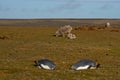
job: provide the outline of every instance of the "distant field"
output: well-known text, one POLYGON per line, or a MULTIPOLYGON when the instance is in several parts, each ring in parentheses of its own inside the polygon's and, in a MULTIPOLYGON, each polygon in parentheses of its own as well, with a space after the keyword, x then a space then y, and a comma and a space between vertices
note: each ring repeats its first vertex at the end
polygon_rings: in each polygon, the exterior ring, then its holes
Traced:
MULTIPOLYGON (((24 27, 15 23, 13 23, 17 25, 7 25, 9 23, 5 22, 7 26, 3 25, 0 26, 0 37, 6 37, 0 39, 0 80, 120 80, 120 27, 103 29, 101 30, 73 30, 72 33, 76 34, 77 38, 73 40, 61 37, 54 37, 53 35, 57 29, 57 27, 56 26, 44 27, 34 27, 34 25, 31 25, 31 27, 24 27), (71 70, 69 69, 72 64, 77 61, 81 60, 82 59, 88 59, 97 60, 101 65, 98 69, 94 70, 87 70, 77 71, 71 70), (57 66, 56 70, 51 71, 49 70, 43 70, 38 68, 34 66, 34 61, 39 59, 43 59, 46 58, 52 60, 57 66), (19 26, 21 27, 16 27, 19 26)), ((50 25, 48 24, 44 24, 48 26, 50 25)), ((1 20, 0 24, 3 23, 1 20)), ((20 23, 19 20, 18 23, 20 23)), ((55 23, 50 23, 53 24, 55 23)))
POLYGON ((37 27, 44 27, 55 26, 59 26, 68 25, 75 26, 88 25, 92 25, 103 26, 108 22, 110 22, 113 27, 115 26, 119 27, 117 26, 120 26, 120 19, 1 19, 0 22, 0 26, 29 26, 27 27, 31 26, 32 28, 32 26, 37 27))

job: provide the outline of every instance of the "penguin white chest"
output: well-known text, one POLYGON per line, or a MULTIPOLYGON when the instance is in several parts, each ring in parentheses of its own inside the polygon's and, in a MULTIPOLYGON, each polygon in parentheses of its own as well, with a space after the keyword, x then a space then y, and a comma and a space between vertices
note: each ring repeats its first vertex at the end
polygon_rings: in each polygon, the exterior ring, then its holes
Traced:
POLYGON ((82 70, 90 68, 89 67, 89 65, 84 65, 86 66, 80 66, 77 68, 75 69, 78 70, 82 70))
POLYGON ((51 68, 47 65, 41 64, 41 67, 45 69, 49 69, 51 68))

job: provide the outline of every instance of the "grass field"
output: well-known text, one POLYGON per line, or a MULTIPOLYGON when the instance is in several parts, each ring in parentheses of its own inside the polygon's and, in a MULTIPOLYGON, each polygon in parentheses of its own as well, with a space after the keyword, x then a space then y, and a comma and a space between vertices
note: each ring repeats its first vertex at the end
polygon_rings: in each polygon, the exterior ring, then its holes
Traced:
POLYGON ((57 29, 56 27, 8 27, 4 27, 0 26, 0 36, 4 36, 8 37, 5 39, 0 39, 0 80, 120 80, 120 28, 115 28, 115 30, 119 30, 118 32, 112 31, 110 30, 112 29, 98 30, 89 31, 85 30, 73 30, 73 33, 76 34, 77 38, 73 40, 67 39, 68 38, 57 37, 57 38, 53 36, 53 35, 57 29), (77 61, 81 60, 82 59, 88 59, 97 60, 101 65, 98 69, 94 70, 87 70, 77 71, 71 70, 69 69, 71 65, 77 61), (34 66, 34 61, 39 59, 43 59, 46 58, 52 60, 57 66, 56 70, 50 71, 52 70, 46 70, 40 69, 34 66))

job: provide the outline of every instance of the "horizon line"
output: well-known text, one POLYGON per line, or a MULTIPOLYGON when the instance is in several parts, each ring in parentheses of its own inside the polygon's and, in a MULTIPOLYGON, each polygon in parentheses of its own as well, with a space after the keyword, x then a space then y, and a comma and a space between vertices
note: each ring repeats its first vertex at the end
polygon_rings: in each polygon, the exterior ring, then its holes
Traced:
POLYGON ((0 18, 0 20, 29 20, 42 19, 40 20, 45 19, 54 19, 52 20, 57 19, 62 20, 60 19, 69 20, 67 19, 72 20, 77 19, 75 20, 80 19, 120 19, 120 18, 0 18))

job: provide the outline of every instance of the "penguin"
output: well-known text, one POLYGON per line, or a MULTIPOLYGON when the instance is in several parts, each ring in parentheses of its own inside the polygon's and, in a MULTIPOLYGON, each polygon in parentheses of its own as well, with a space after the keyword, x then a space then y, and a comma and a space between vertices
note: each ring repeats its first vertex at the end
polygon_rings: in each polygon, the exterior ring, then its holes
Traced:
POLYGON ((51 60, 45 59, 40 59, 42 60, 33 61, 35 62, 35 66, 39 67, 40 69, 53 70, 57 67, 56 66, 51 60))
POLYGON ((93 61, 88 59, 83 59, 85 60, 81 60, 73 64, 71 67, 72 70, 80 70, 91 69, 95 69, 99 67, 101 65, 93 61))

